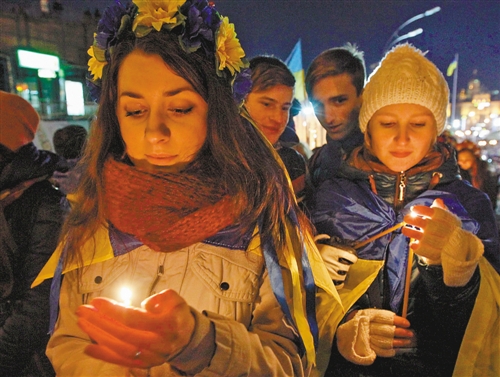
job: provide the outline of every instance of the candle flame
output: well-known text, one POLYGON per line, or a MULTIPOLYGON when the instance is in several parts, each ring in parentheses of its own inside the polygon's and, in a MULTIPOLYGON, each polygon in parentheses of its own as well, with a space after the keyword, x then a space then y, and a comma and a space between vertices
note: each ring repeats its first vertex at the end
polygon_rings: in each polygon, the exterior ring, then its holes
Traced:
POLYGON ((121 302, 124 304, 129 306, 131 304, 132 292, 128 287, 122 287, 120 294, 121 302))

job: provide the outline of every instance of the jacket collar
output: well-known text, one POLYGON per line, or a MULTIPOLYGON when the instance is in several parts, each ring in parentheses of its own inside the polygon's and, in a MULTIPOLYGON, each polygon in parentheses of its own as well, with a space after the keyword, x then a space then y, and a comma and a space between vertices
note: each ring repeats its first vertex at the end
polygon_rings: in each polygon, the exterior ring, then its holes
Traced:
MULTIPOLYGON (((461 178, 456 158, 456 154, 453 149, 445 144, 437 143, 435 149, 428 154, 421 162, 404 173, 406 181, 406 191, 404 201, 405 204, 412 200, 426 190, 434 188, 437 184, 441 185, 461 178)), ((344 162, 339 170, 339 176, 353 180, 372 181, 375 186, 372 185, 372 190, 390 204, 394 204, 394 198, 402 174, 391 171, 386 167, 363 146, 354 150, 348 161, 344 162)))
MULTIPOLYGON (((220 231, 216 234, 202 241, 202 243, 223 247, 233 250, 238 250, 245 251, 250 243, 252 236, 252 230, 246 232, 246 234, 241 235, 241 230, 239 226, 230 226, 220 231)), ((141 242, 132 235, 120 231, 111 224, 109 224, 109 237, 114 256, 117 256, 125 254, 144 244, 141 242)))

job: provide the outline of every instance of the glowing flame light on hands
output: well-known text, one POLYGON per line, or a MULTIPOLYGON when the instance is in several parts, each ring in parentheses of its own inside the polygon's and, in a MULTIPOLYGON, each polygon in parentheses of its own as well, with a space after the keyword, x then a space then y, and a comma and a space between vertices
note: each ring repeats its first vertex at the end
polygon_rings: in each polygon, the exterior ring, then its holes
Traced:
POLYGON ((120 292, 120 299, 122 303, 128 306, 132 305, 131 304, 132 292, 128 287, 122 287, 121 291, 120 292))

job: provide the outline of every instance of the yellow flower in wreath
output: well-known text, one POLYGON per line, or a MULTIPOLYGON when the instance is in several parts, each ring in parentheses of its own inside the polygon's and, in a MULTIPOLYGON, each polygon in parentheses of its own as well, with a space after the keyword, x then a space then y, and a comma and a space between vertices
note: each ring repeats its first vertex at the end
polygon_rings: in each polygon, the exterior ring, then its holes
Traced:
MULTIPOLYGON (((95 80, 101 79, 103 74, 103 69, 107 62, 106 60, 102 61, 97 58, 96 55, 98 55, 99 51, 94 50, 99 48, 92 46, 91 45, 87 52, 91 57, 88 62, 88 71, 90 71, 93 78, 95 80)), ((104 51, 102 51, 102 56, 104 53, 104 51)))
POLYGON ((133 30, 135 31, 138 25, 149 27, 153 27, 156 31, 160 31, 163 25, 166 24, 170 29, 178 24, 183 20, 179 18, 178 8, 185 3, 185 0, 134 0, 134 2, 138 8, 138 16, 134 19, 133 30))
POLYGON ((222 21, 216 36, 216 55, 219 65, 219 70, 222 70, 227 67, 234 76, 235 71, 239 72, 241 68, 245 68, 245 64, 242 59, 245 55, 245 54, 238 39, 234 28, 234 24, 229 23, 228 17, 222 17, 222 21))

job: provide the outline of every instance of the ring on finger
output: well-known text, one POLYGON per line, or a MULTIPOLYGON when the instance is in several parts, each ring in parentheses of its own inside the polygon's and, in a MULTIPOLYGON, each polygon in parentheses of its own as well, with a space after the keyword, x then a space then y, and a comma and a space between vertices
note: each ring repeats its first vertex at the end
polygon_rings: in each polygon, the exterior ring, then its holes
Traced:
POLYGON ((133 357, 135 359, 139 359, 139 358, 142 353, 142 351, 140 350, 138 350, 133 357))

